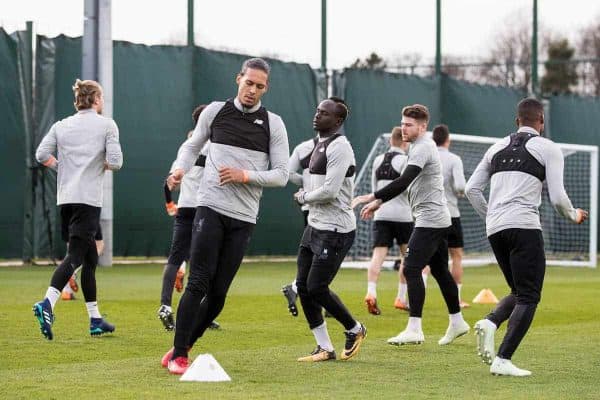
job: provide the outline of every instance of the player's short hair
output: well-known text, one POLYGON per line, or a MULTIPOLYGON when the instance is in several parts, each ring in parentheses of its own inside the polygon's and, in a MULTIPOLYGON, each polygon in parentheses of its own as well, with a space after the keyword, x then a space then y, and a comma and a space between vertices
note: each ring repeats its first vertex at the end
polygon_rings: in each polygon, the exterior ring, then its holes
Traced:
POLYGON ((341 98, 336 96, 332 96, 328 98, 328 99, 336 103, 336 112, 338 117, 342 118, 342 122, 345 121, 348 116, 350 112, 349 108, 345 101, 341 98))
POLYGON ((194 126, 197 125, 199 118, 199 117, 201 113, 207 106, 206 104, 202 104, 200 105, 199 105, 193 110, 192 115, 194 126))
POLYGON ((260 58, 251 58, 244 61, 239 74, 244 75, 248 69, 254 69, 261 70, 268 75, 270 74, 271 67, 264 59, 260 58))
POLYGON ((544 107, 542 103, 538 100, 534 98, 525 98, 518 103, 517 110, 517 116, 522 123, 538 123, 542 118, 544 114, 544 107))
POLYGON ((441 146, 445 144, 449 137, 449 130, 447 125, 441 124, 434 127, 432 137, 433 135, 433 139, 437 146, 441 146))
POLYGON ((412 104, 414 105, 407 106, 402 109, 402 115, 406 117, 413 118, 418 121, 428 123, 429 121, 429 111, 427 107, 423 105, 419 104, 412 104))
POLYGON ((76 80, 72 88, 74 95, 75 99, 74 104, 76 110, 82 110, 91 108, 97 97, 99 97, 102 93, 102 88, 98 82, 91 80, 84 80, 76 79, 76 80))
POLYGON ((402 135, 402 131, 400 126, 396 126, 392 128, 391 137, 391 139, 392 143, 399 144, 403 141, 402 135))

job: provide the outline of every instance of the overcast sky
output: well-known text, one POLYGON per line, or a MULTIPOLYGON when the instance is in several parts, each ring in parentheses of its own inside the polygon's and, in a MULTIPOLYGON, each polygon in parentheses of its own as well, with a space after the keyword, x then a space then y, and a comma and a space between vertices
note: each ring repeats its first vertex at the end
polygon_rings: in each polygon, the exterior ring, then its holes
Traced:
MULTIPOLYGON (((197 45, 255 55, 276 56, 285 60, 309 63, 315 67, 320 65, 321 0, 196 0, 195 27, 197 45)), ((435 0, 328 0, 328 67, 339 68, 349 65, 358 57, 363 58, 373 51, 387 58, 393 58, 406 53, 420 53, 425 62, 431 62, 435 53, 435 0)), ((442 0, 442 47, 445 54, 476 58, 486 55, 489 41, 511 20, 530 22, 532 17, 532 0, 442 0)), ((187 0, 112 0, 113 39, 149 44, 185 43, 187 24, 187 0)), ((0 0, 0 25, 9 32, 25 28, 25 20, 33 20, 37 34, 53 36, 63 33, 69 36, 80 36, 83 30, 83 0, 0 0)), ((600 0, 538 0, 539 23, 575 41, 579 29, 600 19, 600 0)))

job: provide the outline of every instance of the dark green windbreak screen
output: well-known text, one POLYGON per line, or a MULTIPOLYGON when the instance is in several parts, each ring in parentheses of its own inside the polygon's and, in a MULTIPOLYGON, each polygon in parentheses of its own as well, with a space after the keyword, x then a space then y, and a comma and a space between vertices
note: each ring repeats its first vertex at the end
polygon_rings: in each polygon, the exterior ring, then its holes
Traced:
POLYGON ((554 96, 550 98, 550 127, 552 139, 557 142, 593 145, 600 145, 600 98, 588 98, 562 95, 564 96, 554 96))
POLYGON ((503 137, 516 129, 515 120, 516 104, 525 97, 525 93, 511 88, 475 84, 457 80, 444 76, 442 83, 442 121, 449 126, 450 131, 465 134, 482 136, 503 137))
POLYGON ((17 41, 10 37, 4 30, 0 28, 0 172, 2 185, 5 191, 4 206, 0 208, 0 257, 7 258, 21 258, 23 247, 23 228, 25 180, 26 157, 25 144, 25 132, 21 94, 20 77, 18 66, 17 41))
MULTIPOLYGON (((195 48, 171 46, 148 46, 114 41, 114 69, 113 116, 120 130, 120 139, 124 155, 124 167, 114 175, 114 253, 118 256, 165 256, 170 246, 172 219, 165 214, 162 186, 178 148, 192 127, 191 111, 198 104, 235 97, 237 93, 235 78, 247 56, 195 48)), ((74 113, 71 87, 81 70, 81 38, 59 37, 52 39, 40 38, 38 45, 38 70, 40 77, 37 87, 39 128, 36 132, 36 146, 53 122, 74 113)), ((308 65, 269 60, 271 64, 270 88, 264 99, 264 104, 269 110, 282 116, 287 128, 291 147, 312 135, 311 122, 316 103, 315 75, 308 65)), ((302 223, 302 215, 292 200, 293 187, 282 189, 265 189, 258 223, 248 254, 293 254, 296 250, 302 223), (288 235, 293 228, 298 235, 288 235)), ((37 206, 38 217, 46 222, 38 227, 38 255, 49 254, 51 241, 54 255, 58 255, 64 250, 58 237, 55 197, 55 174, 42 168, 36 191, 46 202, 37 206)))
POLYGON ((114 42, 114 118, 120 128, 120 140, 124 156, 123 168, 114 174, 114 255, 137 256, 166 255, 170 244, 172 219, 164 212, 163 184, 179 146, 185 139, 188 131, 192 126, 192 49, 170 46, 145 46, 122 42, 114 42))
POLYGON ((430 126, 439 123, 441 115, 440 110, 440 87, 438 79, 427 79, 413 76, 377 71, 346 69, 341 77, 336 75, 334 83, 337 92, 347 103, 350 109, 350 115, 345 124, 345 132, 353 146, 359 170, 377 137, 382 133, 391 131, 393 126, 399 125, 401 118, 401 111, 404 106, 417 103, 426 105, 430 112, 430 126))

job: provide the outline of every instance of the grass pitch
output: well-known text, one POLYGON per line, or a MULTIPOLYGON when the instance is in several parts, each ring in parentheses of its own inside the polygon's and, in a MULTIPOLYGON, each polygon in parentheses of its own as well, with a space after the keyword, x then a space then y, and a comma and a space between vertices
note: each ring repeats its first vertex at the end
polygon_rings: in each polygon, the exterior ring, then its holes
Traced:
MULTIPOLYGON (((243 264, 233 284, 224 310, 218 319, 222 326, 221 331, 209 331, 190 354, 212 353, 233 380, 227 383, 183 383, 160 367, 160 358, 172 343, 172 333, 165 332, 156 316, 159 301, 162 267, 158 265, 121 266, 97 269, 100 311, 117 327, 113 335, 96 338, 89 337, 87 315, 81 293, 76 301, 57 303, 54 328, 55 339, 49 342, 43 338, 31 311, 32 304, 44 295, 52 272, 50 267, 0 268, 0 398, 19 399, 109 398, 114 399, 295 399, 300 398, 387 399, 599 399, 598 378, 600 374, 600 327, 598 307, 600 270, 548 268, 542 301, 531 329, 512 360, 516 365, 533 371, 533 376, 526 378, 492 377, 476 355, 473 332, 448 346, 441 347, 436 344, 447 328, 447 312, 436 284, 429 279, 423 325, 427 341, 421 346, 392 347, 384 341, 404 328, 408 316, 392 307, 397 284, 394 272, 383 272, 377 289, 382 316, 370 316, 362 302, 366 289, 366 271, 342 270, 332 286, 356 317, 368 327, 368 336, 358 356, 352 360, 300 365, 295 358, 309 353, 315 345, 302 313, 296 319, 288 313, 280 287, 293 279, 295 268, 292 263, 243 264)), ((506 286, 497 267, 466 269, 463 298, 471 300, 481 288, 491 288, 498 297, 506 294, 506 286)), ((334 320, 328 319, 330 334, 339 355, 344 343, 343 328, 334 320)), ((465 318, 471 325, 487 313, 490 306, 474 305, 464 311, 465 318)), ((504 325, 496 338, 504 337, 504 325)))

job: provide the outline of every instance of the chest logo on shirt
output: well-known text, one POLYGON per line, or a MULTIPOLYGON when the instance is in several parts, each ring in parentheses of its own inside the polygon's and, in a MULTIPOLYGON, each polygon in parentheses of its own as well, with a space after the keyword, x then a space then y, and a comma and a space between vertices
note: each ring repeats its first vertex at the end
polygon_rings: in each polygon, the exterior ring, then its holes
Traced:
POLYGON ((325 149, 326 148, 322 147, 319 149, 319 153, 320 151, 321 153, 325 151, 325 149))
POLYGON ((260 125, 262 126, 264 122, 264 121, 260 119, 256 119, 252 122, 255 124, 260 125))

